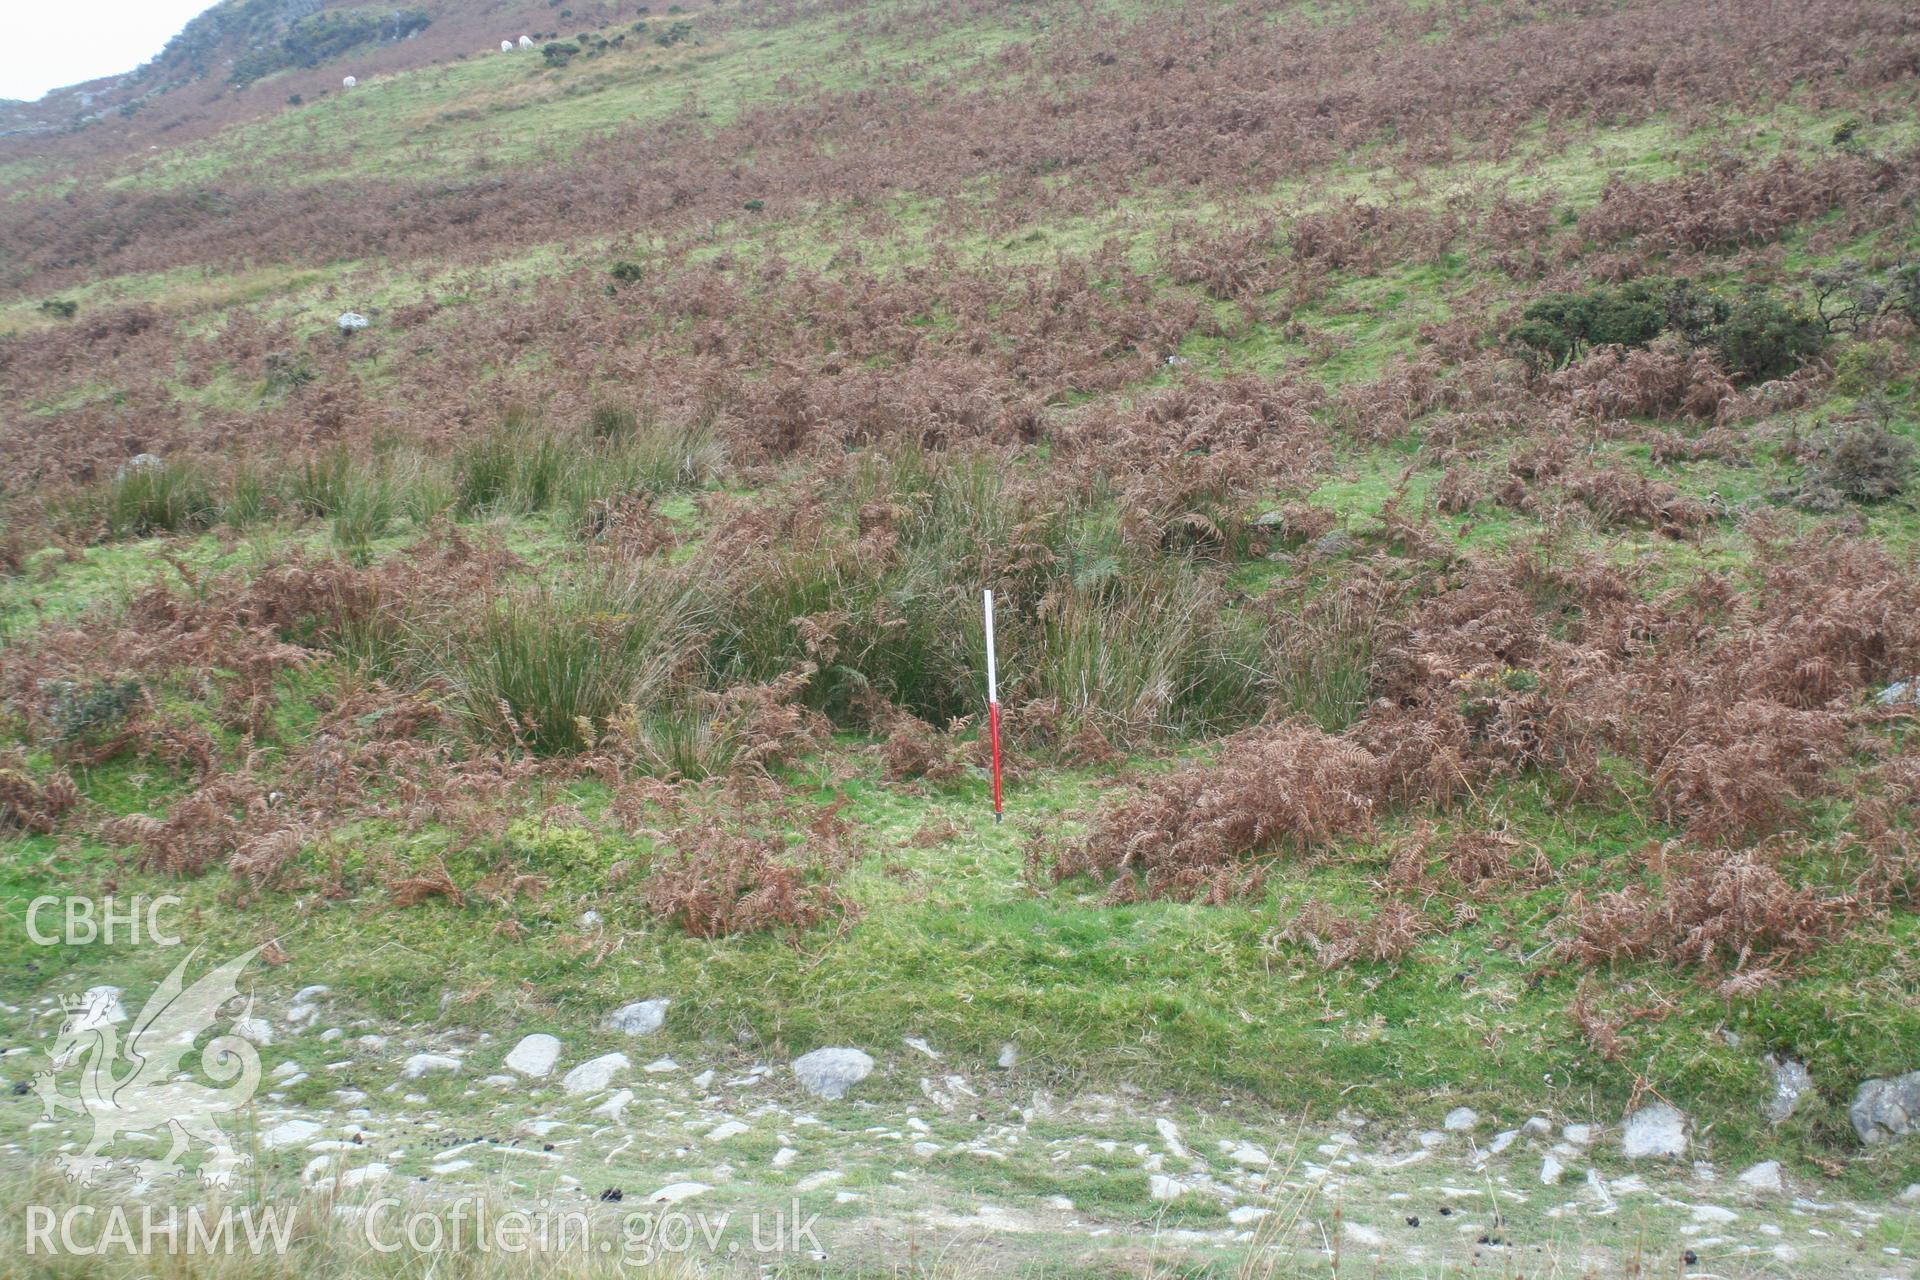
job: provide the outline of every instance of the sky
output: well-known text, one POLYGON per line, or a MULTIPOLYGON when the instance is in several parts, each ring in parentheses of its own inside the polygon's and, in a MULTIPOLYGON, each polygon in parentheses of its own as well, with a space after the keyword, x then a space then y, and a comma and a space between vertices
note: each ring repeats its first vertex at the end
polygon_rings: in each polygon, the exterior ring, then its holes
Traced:
POLYGON ((193 16, 212 6, 212 0, 37 0, 26 4, 8 4, 0 47, 0 98, 36 100, 52 89, 131 70, 156 54, 193 16))

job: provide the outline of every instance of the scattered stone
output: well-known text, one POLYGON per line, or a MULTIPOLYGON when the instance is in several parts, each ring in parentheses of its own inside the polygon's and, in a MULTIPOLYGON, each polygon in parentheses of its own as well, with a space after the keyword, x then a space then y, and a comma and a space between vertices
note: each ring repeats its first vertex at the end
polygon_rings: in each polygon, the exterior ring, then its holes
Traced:
POLYGON ((1914 676, 1891 684, 1877 695, 1877 699, 1882 706, 1889 706, 1920 701, 1920 676, 1914 676))
POLYGON ((1530 1137, 1546 1137, 1551 1135, 1553 1131, 1553 1124, 1544 1117, 1534 1115, 1522 1124, 1520 1132, 1524 1135, 1530 1137))
POLYGON ((1776 1124, 1783 1122, 1793 1114, 1801 1097, 1813 1089, 1814 1083, 1804 1063, 1788 1058, 1782 1059, 1768 1053, 1763 1059, 1773 1078, 1773 1095, 1762 1105, 1765 1115, 1776 1124))
POLYGON ((796 1149, 783 1146, 776 1152, 771 1161, 771 1167, 775 1169, 784 1169, 790 1166, 797 1158, 799 1153, 796 1149))
POLYGON ((276 1148, 301 1144, 309 1141, 322 1131, 323 1126, 317 1122, 301 1119, 294 1119, 283 1122, 262 1134, 260 1141, 265 1148, 276 1148))
POLYGON ((602 1029, 636 1037, 651 1034, 662 1026, 671 1001, 667 999, 649 999, 628 1004, 612 1012, 603 1020, 602 1029))
POLYGON ((803 1088, 816 1096, 829 1100, 839 1100, 854 1085, 865 1079, 873 1070, 874 1060, 861 1050, 841 1047, 829 1047, 812 1051, 794 1060, 790 1066, 803 1088))
POLYGON ((1586 1124, 1570 1124, 1563 1127, 1561 1135, 1566 1142, 1577 1147, 1587 1147, 1594 1141, 1595 1135, 1593 1126, 1586 1124))
POLYGON ((1688 1145, 1685 1116, 1676 1109, 1663 1101, 1655 1101, 1638 1109, 1625 1119, 1622 1136, 1622 1152, 1629 1158, 1678 1158, 1685 1155, 1688 1145))
POLYGON ((1358 541, 1349 534, 1341 530, 1332 530, 1316 539, 1312 545, 1313 550, 1318 556, 1333 557, 1348 554, 1357 549, 1359 545, 1358 541))
POLYGON ((751 1129, 748 1124, 735 1120, 728 1120, 716 1126, 706 1134, 706 1140, 716 1142, 726 1140, 747 1132, 751 1129))
POLYGON ((704 1091, 711 1085, 715 1075, 714 1070, 708 1069, 693 1077, 692 1082, 694 1088, 704 1091))
POLYGON ((1448 1136, 1442 1131, 1423 1131, 1416 1140, 1422 1149, 1431 1151, 1445 1144, 1448 1136))
POLYGON ((1018 1063, 1019 1055, 1018 1046, 1011 1042, 1003 1045, 998 1058, 997 1063, 1000 1068, 1009 1070, 1014 1068, 1018 1063))
POLYGON ((1862 1143, 1873 1145, 1905 1136, 1920 1128, 1920 1070, 1893 1079, 1870 1079, 1861 1084, 1849 1109, 1849 1117, 1862 1143))
POLYGON ((1554 1186, 1559 1184, 1565 1173, 1565 1167, 1558 1158, 1550 1154, 1544 1157, 1539 1175, 1539 1179, 1542 1185, 1554 1186))
POLYGON ((1258 1146, 1250 1143, 1243 1143, 1231 1149, 1230 1159, 1236 1164, 1249 1168, 1263 1169, 1271 1166, 1272 1162, 1271 1156, 1258 1146))
POLYGON ((931 1060, 940 1061, 942 1056, 931 1047, 926 1040, 916 1037, 903 1037, 903 1042, 907 1047, 923 1054, 931 1060))
POLYGON ((121 1000, 122 990, 119 986, 100 985, 88 989, 83 996, 85 1012, 76 1026, 76 1031, 86 1031, 129 1020, 121 1000))
POLYGON ((410 1056, 403 1065, 402 1074, 407 1080, 418 1079, 433 1073, 457 1073, 462 1069, 459 1059, 445 1055, 421 1053, 410 1056))
POLYGON ((1747 1189, 1758 1192, 1774 1194, 1782 1193, 1784 1189, 1780 1164, 1776 1161, 1766 1161, 1754 1165, 1737 1176, 1736 1182, 1747 1189))
POLYGON ((1149 1193, 1152 1200, 1159 1202, 1171 1202, 1181 1197, 1188 1188, 1176 1179, 1163 1174, 1152 1174, 1149 1178, 1149 1193))
POLYGON ((340 1175, 338 1186, 343 1189, 384 1181, 391 1175, 391 1167, 378 1161, 367 1165, 349 1170, 340 1175))
POLYGON ((258 1046, 265 1047, 271 1045, 273 1040, 273 1029, 270 1021, 257 1016, 249 1015, 235 1020, 232 1028, 234 1033, 258 1046))
POLYGON ((307 1026, 317 1019, 319 1011, 315 1003, 319 998, 328 994, 331 989, 324 985, 311 985, 300 990, 293 996, 286 1011, 285 1019, 289 1027, 296 1030, 307 1026))
POLYGON ((1169 1119, 1164 1117, 1155 1119, 1155 1128, 1171 1154, 1177 1158, 1184 1159, 1189 1158, 1189 1153, 1182 1140, 1180 1131, 1176 1123, 1169 1119))
POLYGON ((624 1109, 632 1102, 634 1095, 632 1090, 623 1088, 616 1091, 607 1099, 593 1108, 589 1114, 605 1118, 617 1124, 622 1123, 624 1109))
POLYGON ((1520 1130, 1508 1130, 1497 1133, 1489 1143, 1487 1150, 1492 1154, 1500 1154, 1510 1147, 1520 1136, 1520 1130))
POLYGON ((631 1063, 624 1053, 614 1052, 594 1058, 575 1067, 562 1078, 561 1086, 569 1095, 579 1096, 606 1090, 618 1075, 630 1069, 631 1063))
POLYGON ((1236 1207, 1228 1213, 1228 1219, 1231 1224, 1243 1227, 1253 1225, 1269 1215, 1271 1210, 1260 1206, 1245 1205, 1236 1207))
POLYGON ((679 1064, 671 1058, 664 1057, 647 1064, 642 1070, 648 1074, 663 1074, 679 1070, 679 1064))
MULTIPOLYGON (((338 329, 343 333, 355 332, 367 328, 370 322, 366 316, 356 312, 349 311, 341 314, 336 321, 338 329)), ((349 87, 353 87, 351 76, 345 83, 349 87)))
POLYGON ((1697 1205, 1692 1208, 1691 1215, 1693 1221, 1709 1225, 1726 1225, 1738 1221, 1739 1215, 1735 1212, 1720 1206, 1706 1205, 1697 1205))
POLYGON ((1443 1129, 1452 1132, 1463 1132, 1473 1130, 1479 1123, 1479 1115, 1473 1110, 1466 1107, 1459 1107, 1450 1111, 1443 1120, 1443 1129))
POLYGON ((557 1063, 562 1047, 558 1037, 545 1033, 535 1033, 523 1037, 507 1055, 503 1064, 509 1069, 523 1076, 534 1078, 543 1078, 550 1074, 557 1063))
POLYGON ((674 1204, 701 1194, 711 1189, 707 1184, 690 1181, 671 1183, 654 1192, 649 1198, 652 1203, 663 1204, 674 1204))
POLYGON ((797 1193, 806 1193, 821 1189, 846 1176, 839 1170, 822 1170, 806 1176, 796 1183, 794 1188, 797 1193))

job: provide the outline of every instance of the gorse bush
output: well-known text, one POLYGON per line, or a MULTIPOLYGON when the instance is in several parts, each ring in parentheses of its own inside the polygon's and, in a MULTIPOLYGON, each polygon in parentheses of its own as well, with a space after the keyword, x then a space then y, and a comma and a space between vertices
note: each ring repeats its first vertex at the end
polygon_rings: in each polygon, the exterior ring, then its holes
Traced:
POLYGON ((1752 383, 1784 378, 1819 355, 1826 344, 1825 330, 1817 318, 1757 292, 1741 299, 1713 333, 1712 342, 1727 369, 1737 378, 1752 383))
POLYGON ((1825 327, 1818 318, 1756 290, 1732 302, 1686 279, 1645 278, 1577 293, 1555 293, 1533 300, 1507 335, 1507 340, 1535 370, 1557 369, 1578 361, 1582 355, 1600 346, 1646 347, 1663 333, 1673 334, 1692 347, 1710 347, 1727 370, 1741 381, 1758 382, 1784 377, 1820 354, 1825 344, 1825 327))

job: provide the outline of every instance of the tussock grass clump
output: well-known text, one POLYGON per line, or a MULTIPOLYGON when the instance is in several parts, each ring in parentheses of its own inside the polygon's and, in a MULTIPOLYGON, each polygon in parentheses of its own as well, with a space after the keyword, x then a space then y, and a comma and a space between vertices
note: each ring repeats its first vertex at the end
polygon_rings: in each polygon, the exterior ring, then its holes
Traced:
POLYGON ((154 534, 197 531, 213 523, 220 509, 215 486, 209 471, 198 463, 171 460, 129 463, 118 472, 105 494, 105 525, 112 536, 122 538, 148 537, 154 534))
POLYGON ((1257 643, 1224 616, 1221 588, 1196 569, 1170 564, 1139 574, 1121 575, 1092 588, 1072 583, 1040 602, 1031 680, 1040 696, 1056 699, 1069 732, 1092 726, 1112 741, 1138 742, 1219 728, 1257 715, 1259 674, 1257 643))
POLYGON ((628 708, 652 706, 669 689, 679 668, 692 658, 700 637, 701 614, 692 596, 676 579, 604 572, 574 583, 508 593, 485 608, 466 632, 441 642, 445 650, 431 662, 452 690, 455 702, 478 733, 505 747, 519 747, 541 754, 576 752, 592 744, 607 723, 628 708))

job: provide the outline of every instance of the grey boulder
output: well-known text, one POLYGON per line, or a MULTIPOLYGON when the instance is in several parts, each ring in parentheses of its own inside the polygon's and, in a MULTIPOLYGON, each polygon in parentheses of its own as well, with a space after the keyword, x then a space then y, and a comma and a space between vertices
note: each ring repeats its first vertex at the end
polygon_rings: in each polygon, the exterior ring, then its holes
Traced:
POLYGON ((851 1087, 870 1075, 874 1065, 873 1059, 862 1050, 840 1047, 816 1049, 794 1060, 792 1069, 803 1088, 816 1096, 830 1100, 839 1100, 851 1087))
POLYGON ((1849 1117, 1862 1143, 1873 1145, 1905 1136, 1920 1128, 1920 1070, 1890 1079, 1870 1079, 1861 1084, 1849 1109, 1849 1117))

